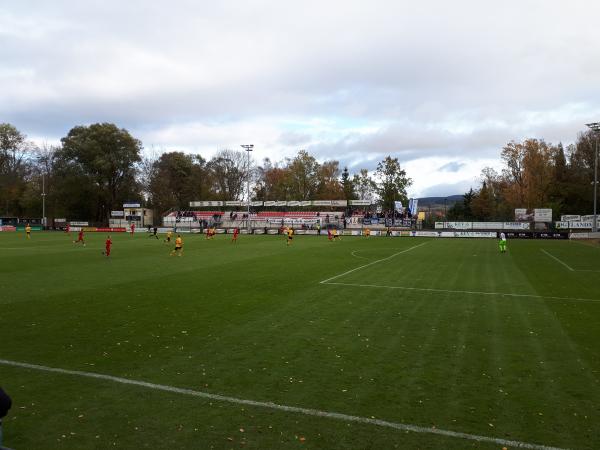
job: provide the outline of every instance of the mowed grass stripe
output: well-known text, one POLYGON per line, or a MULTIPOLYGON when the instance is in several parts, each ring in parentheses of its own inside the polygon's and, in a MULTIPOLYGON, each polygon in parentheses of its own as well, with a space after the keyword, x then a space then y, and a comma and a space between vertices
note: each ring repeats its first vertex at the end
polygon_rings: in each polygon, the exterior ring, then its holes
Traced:
POLYGON ((162 385, 96 373, 63 369, 0 359, 0 364, 28 369, 96 379, 173 393, 230 403, 255 407, 272 409, 289 413, 294 413, 348 422, 355 422, 389 428, 400 431, 430 434, 479 442, 490 443, 534 450, 567 450, 556 447, 478 435, 435 428, 429 428, 408 424, 396 423, 383 420, 349 415, 335 412, 331 412, 299 407, 282 405, 270 402, 263 402, 220 395, 166 385, 162 385))
POLYGON ((511 297, 520 298, 527 298, 553 300, 566 301, 574 301, 598 303, 600 299, 592 299, 572 297, 557 297, 540 295, 507 293, 495 292, 469 291, 444 289, 422 288, 401 286, 395 286, 372 284, 343 283, 339 282, 329 282, 323 284, 333 285, 355 287, 371 288, 392 289, 411 291, 418 291, 431 293, 452 294, 463 294, 479 296, 511 297))
MULTIPOLYGON (((168 258, 170 248, 145 237, 121 245, 112 262, 92 253, 66 258, 67 269, 59 258, 47 257, 46 265, 56 265, 51 290, 44 293, 33 263, 20 262, 30 268, 18 274, 19 288, 14 291, 16 302, 3 306, 0 315, 0 340, 4 359, 104 373, 166 385, 198 387, 202 391, 287 405, 308 405, 321 411, 342 411, 354 416, 384 418, 390 421, 540 443, 580 449, 596 448, 599 395, 597 382, 599 329, 594 325, 595 303, 509 299, 489 296, 364 288, 317 283, 324 278, 362 265, 349 252, 380 259, 424 241, 398 238, 364 239, 344 238, 340 243, 329 243, 326 238, 298 237, 288 249, 279 237, 244 237, 237 247, 220 237, 211 242, 185 238, 195 249, 181 258, 168 258), (518 325, 513 316, 518 305, 530 322, 518 325), (87 259, 96 272, 87 269, 72 275, 87 259), (491 353, 494 339, 499 350, 491 353)), ((401 276, 423 284, 450 285, 465 281, 465 273, 476 283, 510 287, 510 291, 546 294, 558 283, 563 293, 591 292, 594 284, 558 277, 568 272, 538 251, 542 243, 509 243, 509 255, 498 255, 495 241, 430 240, 428 245, 347 276, 398 281, 401 276), (541 271, 534 261, 545 261, 541 271)), ((400 439, 403 448, 439 448, 442 442, 446 448, 461 448, 450 439, 446 442, 392 435, 380 428, 378 438, 400 439)), ((348 429, 340 448, 366 448, 371 441, 368 434, 352 438, 348 429)), ((3 372, 2 385, 23 386, 30 378, 3 372)), ((44 443, 33 418, 21 429, 44 443)), ((150 413, 139 407, 138 424, 151 424, 150 413)), ((0 251, 0 267, 13 263, 11 258, 0 251)), ((148 428, 140 443, 158 437, 148 428)), ((176 433, 165 432, 165 436, 179 443, 176 433)), ((547 247, 554 253, 566 242, 547 247)))
POLYGON ((345 276, 356 271, 372 266, 372 265, 387 261, 397 256, 415 249, 424 245, 426 243, 421 243, 404 250, 395 253, 387 257, 377 260, 371 262, 355 268, 334 276, 326 279, 320 282, 321 284, 325 284, 331 281, 345 276))
POLYGON ((547 295, 538 291, 518 265, 514 263, 511 254, 497 254, 494 243, 489 240, 480 240, 473 242, 458 244, 454 241, 446 240, 439 240, 428 247, 420 249, 422 259, 427 260, 431 268, 425 268, 420 264, 413 264, 414 258, 404 258, 384 267, 370 267, 375 263, 388 260, 387 258, 354 268, 339 275, 323 281, 322 283, 368 288, 396 289, 429 292, 489 296, 501 296, 523 298, 542 298, 550 300, 564 300, 594 302, 600 302, 600 298, 547 295), (443 247, 454 246, 452 253, 443 253, 443 247))

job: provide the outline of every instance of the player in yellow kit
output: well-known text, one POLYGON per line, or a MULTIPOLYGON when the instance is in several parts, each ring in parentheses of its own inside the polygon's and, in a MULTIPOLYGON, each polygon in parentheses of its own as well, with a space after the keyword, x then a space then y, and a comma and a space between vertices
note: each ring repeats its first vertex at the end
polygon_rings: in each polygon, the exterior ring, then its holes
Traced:
POLYGON ((366 228, 364 231, 364 236, 367 238, 369 238, 371 233, 369 228, 366 228))
POLYGON ((208 227, 207 232, 205 238, 207 240, 214 239, 214 237, 216 233, 216 229, 214 226, 209 228, 208 227))
POLYGON ((333 230, 332 228, 332 236, 334 241, 339 240, 341 239, 339 235, 339 234, 338 230, 334 228, 333 230))
POLYGON ((182 256, 183 248, 183 243, 182 239, 180 235, 177 235, 177 237, 175 241, 175 247, 173 251, 171 252, 170 256, 175 256, 173 255, 177 254, 177 256, 182 256))
POLYGON ((287 236, 287 245, 288 247, 291 243, 293 238, 293 234, 294 232, 293 228, 289 227, 290 228, 287 228, 286 232, 285 232, 287 236))
POLYGON ((166 235, 166 238, 164 242, 169 243, 171 242, 172 232, 170 231, 168 231, 166 235))
POLYGON ((31 228, 29 224, 30 223, 28 223, 25 228, 26 235, 27 239, 30 239, 31 235, 31 228))

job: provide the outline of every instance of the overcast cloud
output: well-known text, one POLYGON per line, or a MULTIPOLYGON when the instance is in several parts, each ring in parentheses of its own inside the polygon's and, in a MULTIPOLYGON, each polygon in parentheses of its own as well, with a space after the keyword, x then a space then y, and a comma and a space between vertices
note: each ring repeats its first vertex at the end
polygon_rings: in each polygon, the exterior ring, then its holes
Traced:
POLYGON ((10 122, 33 139, 55 143, 75 125, 109 121, 126 128, 149 149, 194 151, 209 156, 220 148, 236 148, 243 143, 255 144, 255 158, 281 159, 304 147, 320 159, 335 158, 352 169, 371 168, 388 153, 399 158, 415 182, 410 192, 417 195, 448 195, 462 193, 475 183, 482 166, 498 164, 499 151, 506 142, 531 137, 567 143, 574 141, 586 122, 600 120, 600 27, 600 3, 582 0, 436 1, 214 1, 31 1, 23 0, 0 5, 0 122, 10 122))

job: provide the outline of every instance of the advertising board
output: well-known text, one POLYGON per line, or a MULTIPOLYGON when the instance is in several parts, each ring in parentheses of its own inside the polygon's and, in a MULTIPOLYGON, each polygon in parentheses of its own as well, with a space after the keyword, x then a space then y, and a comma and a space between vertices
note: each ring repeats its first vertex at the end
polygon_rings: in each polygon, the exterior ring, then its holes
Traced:
POLYGON ((544 208, 536 208, 538 209, 534 209, 534 221, 537 222, 552 222, 552 209, 544 208))

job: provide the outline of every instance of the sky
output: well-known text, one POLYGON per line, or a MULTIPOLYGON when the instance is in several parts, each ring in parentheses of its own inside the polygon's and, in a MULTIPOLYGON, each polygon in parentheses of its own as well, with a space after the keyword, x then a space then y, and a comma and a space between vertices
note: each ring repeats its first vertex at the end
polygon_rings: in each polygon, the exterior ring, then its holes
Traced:
POLYGON ((365 168, 372 170, 387 154, 397 158, 413 180, 410 196, 458 195, 478 185, 481 169, 488 166, 501 170, 500 151, 506 143, 532 137, 566 144, 573 142, 588 122, 600 121, 600 3, 587 0, 507 0, 499 3, 476 0, 368 0, 306 0, 299 2, 280 0, 173 0, 169 2, 150 0, 56 0, 52 2, 20 0, 0 3, 0 122, 9 122, 37 143, 57 143, 73 126, 112 121, 142 141, 145 151, 153 154, 174 150, 200 153, 207 158, 223 148, 238 149, 240 144, 254 144, 254 157, 258 162, 267 156, 275 162, 305 149, 320 160, 337 159, 352 172, 365 168))

